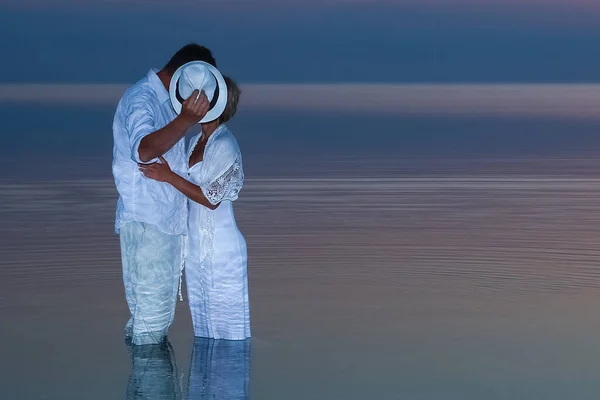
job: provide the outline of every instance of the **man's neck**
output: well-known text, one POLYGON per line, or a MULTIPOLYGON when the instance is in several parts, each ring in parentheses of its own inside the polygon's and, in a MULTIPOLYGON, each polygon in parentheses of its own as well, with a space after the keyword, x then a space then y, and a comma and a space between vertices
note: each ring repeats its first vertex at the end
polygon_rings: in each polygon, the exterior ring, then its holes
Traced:
POLYGON ((169 91, 171 78, 172 78, 172 75, 165 70, 163 69, 159 71, 158 70, 157 75, 162 83, 166 90, 169 91))

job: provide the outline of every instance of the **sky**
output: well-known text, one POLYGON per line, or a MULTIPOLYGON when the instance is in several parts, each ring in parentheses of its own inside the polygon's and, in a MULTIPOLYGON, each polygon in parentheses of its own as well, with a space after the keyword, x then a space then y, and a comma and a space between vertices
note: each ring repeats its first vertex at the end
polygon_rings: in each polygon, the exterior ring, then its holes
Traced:
POLYGON ((587 83, 600 81, 600 52, 596 49, 600 39, 600 6, 588 0, 399 0, 395 1, 359 0, 248 1, 124 0, 0 0, 0 51, 4 56, 0 68, 0 83, 133 83, 151 67, 161 67, 180 46, 192 41, 209 46, 215 54, 220 69, 244 84, 294 83, 465 83, 587 83))
MULTIPOLYGON (((597 148, 596 125, 600 115, 600 50, 600 4, 584 0, 353 0, 253 1, 117 0, 0 0, 0 117, 15 154, 43 153, 77 155, 76 148, 109 157, 112 144, 110 128, 115 105, 124 88, 142 78, 151 67, 160 68, 180 46, 193 41, 210 47, 217 58, 219 69, 239 82, 244 90, 236 123, 243 146, 253 150, 252 134, 267 136, 273 153, 292 153, 319 140, 323 153, 338 150, 341 134, 347 155, 364 148, 363 134, 372 130, 384 132, 387 139, 376 150, 461 150, 476 142, 479 150, 537 145, 563 149, 581 142, 579 148, 597 148), (531 118, 564 120, 550 142, 546 138, 556 126, 547 122, 521 123, 531 118), (477 119, 466 125, 448 125, 447 116, 477 119), (522 121, 512 126, 509 119, 522 121), (488 135, 479 142, 480 132, 488 135)), ((252 151, 263 151, 265 140, 252 151)))

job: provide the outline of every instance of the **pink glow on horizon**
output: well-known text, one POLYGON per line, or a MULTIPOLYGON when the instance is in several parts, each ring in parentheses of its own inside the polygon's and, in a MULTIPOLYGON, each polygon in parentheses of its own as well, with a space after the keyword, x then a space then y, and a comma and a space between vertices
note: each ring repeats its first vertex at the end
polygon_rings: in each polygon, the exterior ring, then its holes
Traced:
MULTIPOLYGON (((241 108, 251 110, 292 110, 310 112, 344 112, 372 114, 395 114, 518 117, 578 119, 600 119, 600 84, 251 84, 243 85, 241 108)), ((127 86, 119 84, 105 85, 58 84, 54 85, 19 84, 0 84, 0 104, 85 104, 114 107, 127 86)))
POLYGON ((165 8, 173 8, 173 6, 184 6, 197 8, 207 6, 213 7, 224 6, 229 7, 233 5, 240 6, 267 6, 275 8, 314 6, 370 5, 374 6, 379 5, 416 6, 420 8, 429 6, 436 7, 460 7, 465 6, 477 9, 493 8, 532 7, 542 10, 556 7, 577 10, 595 10, 600 11, 600 2, 593 0, 286 0, 257 0, 251 1, 229 0, 0 0, 0 6, 7 6, 17 8, 37 7, 44 8, 50 8, 58 6, 65 6, 79 8, 84 8, 88 6, 110 6, 141 5, 165 8))

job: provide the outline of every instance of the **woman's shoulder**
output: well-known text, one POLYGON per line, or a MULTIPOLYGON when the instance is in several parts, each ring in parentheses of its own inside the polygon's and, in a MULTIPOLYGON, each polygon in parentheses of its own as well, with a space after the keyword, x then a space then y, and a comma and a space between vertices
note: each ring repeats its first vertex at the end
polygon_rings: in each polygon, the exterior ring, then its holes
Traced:
POLYGON ((216 129, 218 130, 214 133, 215 139, 216 140, 236 140, 235 137, 232 132, 227 125, 223 124, 222 124, 216 129))
POLYGON ((217 148, 221 151, 225 151, 227 150, 236 152, 240 152, 239 146, 237 140, 233 134, 225 124, 224 124, 219 127, 219 131, 214 133, 215 137, 212 144, 216 148, 217 148))

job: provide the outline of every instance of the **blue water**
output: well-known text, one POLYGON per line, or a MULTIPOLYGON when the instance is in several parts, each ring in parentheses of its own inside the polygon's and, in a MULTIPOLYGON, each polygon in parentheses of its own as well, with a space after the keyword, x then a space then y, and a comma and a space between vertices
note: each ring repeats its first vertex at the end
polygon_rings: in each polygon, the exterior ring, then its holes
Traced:
POLYGON ((600 183, 596 128, 592 122, 457 120, 337 116, 241 115, 232 127, 244 151, 248 180, 236 206, 237 221, 248 242, 251 310, 254 336, 247 348, 223 349, 208 343, 194 344, 186 302, 180 303, 169 339, 171 346, 132 357, 121 336, 127 313, 122 287, 118 238, 112 234, 115 192, 110 173, 110 110, 46 110, 23 120, 27 108, 2 109, 11 148, 0 163, 0 301, 0 391, 5 399, 172 399, 192 393, 191 398, 316 399, 592 399, 599 393, 600 348, 598 344, 600 205, 600 183))

